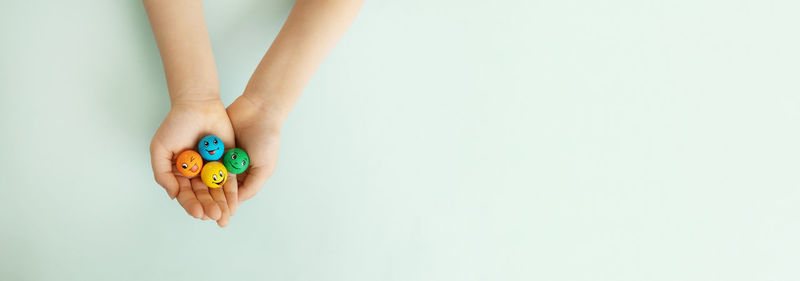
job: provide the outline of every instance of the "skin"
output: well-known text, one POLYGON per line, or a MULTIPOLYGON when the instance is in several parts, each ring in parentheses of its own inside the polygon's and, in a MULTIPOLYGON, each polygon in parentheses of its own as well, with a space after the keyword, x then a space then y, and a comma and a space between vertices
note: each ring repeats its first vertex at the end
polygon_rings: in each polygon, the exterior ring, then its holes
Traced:
POLYGON ((362 4, 363 0, 297 0, 282 28, 251 77, 243 94, 225 109, 219 97, 219 84, 200 0, 143 0, 158 45, 165 71, 172 108, 151 141, 151 156, 154 175, 158 183, 165 188, 170 198, 176 198, 192 217, 215 219, 220 226, 226 226, 239 204, 255 196, 276 169, 281 127, 302 92, 318 67, 355 18, 362 4), (242 174, 230 176, 222 189, 208 189, 197 176, 191 180, 176 177, 171 164, 176 154, 194 144, 192 139, 214 133, 226 144, 244 149, 250 156, 250 167, 242 174))
POLYGON ((275 170, 277 162, 281 128, 284 121, 321 63, 355 18, 363 2, 359 0, 332 0, 308 1, 298 0, 295 4, 283 27, 251 77, 243 94, 228 107, 228 113, 235 132, 237 141, 236 145, 247 152, 251 161, 250 167, 243 173, 236 176, 239 182, 238 201, 242 202, 255 196, 275 170))
POLYGON ((172 164, 178 153, 184 150, 196 148, 197 137, 213 134, 218 136, 226 143, 235 144, 233 129, 224 106, 219 97, 219 83, 203 16, 201 2, 192 0, 154 1, 144 2, 163 62, 172 107, 153 137, 150 147, 152 168, 156 182, 165 189, 170 198, 177 200, 190 216, 216 220, 219 226, 225 226, 238 205, 237 180, 228 180, 222 189, 209 190, 198 177, 190 179, 181 176, 177 176, 172 164))

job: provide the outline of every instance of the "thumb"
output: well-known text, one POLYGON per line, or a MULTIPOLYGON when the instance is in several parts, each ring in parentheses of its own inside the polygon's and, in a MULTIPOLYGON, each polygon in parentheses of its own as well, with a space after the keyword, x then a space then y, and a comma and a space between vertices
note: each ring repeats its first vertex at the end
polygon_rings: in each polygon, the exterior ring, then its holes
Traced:
POLYGON ((173 199, 177 196, 179 188, 178 182, 172 168, 172 153, 168 151, 160 149, 155 149, 151 148, 151 164, 153 171, 155 181, 165 189, 169 197, 173 199))
POLYGON ((238 190, 238 202, 240 203, 250 199, 257 194, 266 182, 271 175, 271 172, 262 167, 253 167, 247 171, 247 175, 238 190))

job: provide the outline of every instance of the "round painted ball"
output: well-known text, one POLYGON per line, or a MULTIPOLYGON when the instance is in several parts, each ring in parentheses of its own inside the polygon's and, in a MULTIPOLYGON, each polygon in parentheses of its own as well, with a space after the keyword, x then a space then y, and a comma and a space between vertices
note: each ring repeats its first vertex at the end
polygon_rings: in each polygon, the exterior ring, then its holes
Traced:
POLYGON ((213 161, 219 160, 222 156, 224 152, 224 145, 221 139, 214 135, 209 135, 204 137, 199 141, 198 146, 198 151, 204 160, 213 161))
POLYGON ((175 164, 178 171, 183 175, 189 178, 191 178, 199 174, 203 166, 203 161, 201 157, 197 152, 190 150, 185 150, 179 154, 176 160, 175 164))
POLYGON ((239 148, 234 148, 225 152, 222 160, 225 167, 229 173, 234 174, 239 174, 245 171, 248 167, 250 163, 249 157, 247 153, 243 150, 239 148))
POLYGON ((206 163, 202 169, 201 174, 201 181, 211 188, 218 188, 226 182, 227 178, 227 171, 222 163, 214 161, 206 163))

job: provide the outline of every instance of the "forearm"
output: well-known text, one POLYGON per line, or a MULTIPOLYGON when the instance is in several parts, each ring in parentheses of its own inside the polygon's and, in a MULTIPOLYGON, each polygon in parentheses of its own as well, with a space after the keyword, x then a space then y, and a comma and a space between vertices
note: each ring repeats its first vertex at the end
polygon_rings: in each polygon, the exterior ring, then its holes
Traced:
POLYGON ((286 117, 318 67, 355 18, 362 4, 362 0, 297 0, 285 24, 253 74, 243 94, 266 111, 275 122, 281 123, 286 117))
POLYGON ((174 104, 186 101, 200 101, 212 99, 219 99, 219 82, 204 18, 201 0, 143 0, 163 63, 171 101, 174 104))

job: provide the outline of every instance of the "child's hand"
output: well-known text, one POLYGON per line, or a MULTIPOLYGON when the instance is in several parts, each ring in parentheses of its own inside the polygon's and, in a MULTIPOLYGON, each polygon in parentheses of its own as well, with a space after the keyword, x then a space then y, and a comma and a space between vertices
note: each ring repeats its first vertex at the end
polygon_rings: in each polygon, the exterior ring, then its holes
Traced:
POLYGON ((238 147, 246 151, 250 159, 250 167, 244 172, 238 175, 238 204, 253 197, 272 175, 276 167, 279 149, 281 123, 277 117, 271 116, 270 112, 259 106, 245 94, 238 98, 228 107, 227 111, 234 129, 238 147))
POLYGON ((297 1, 278 35, 272 43, 248 82, 243 94, 228 107, 228 114, 235 132, 237 145, 248 153, 251 161, 250 167, 244 172, 238 175, 239 185, 238 202, 240 203, 253 197, 272 175, 276 167, 279 149, 280 135, 280 128, 317 68, 354 19, 363 1, 297 1))
POLYGON ((171 199, 177 198, 188 214, 196 218, 210 218, 216 220, 220 226, 226 226, 237 205, 237 183, 235 175, 231 175, 223 188, 208 188, 200 181, 199 176, 190 180, 177 172, 174 162, 178 154, 184 150, 191 149, 196 150, 197 142, 202 136, 213 134, 219 136, 227 147, 234 147, 235 143, 233 129, 222 102, 216 99, 202 101, 174 102, 171 110, 154 135, 150 147, 152 167, 155 179, 166 191, 171 199))
POLYGON ((213 218, 221 227, 225 225, 240 203, 254 196, 274 172, 277 162, 281 126, 316 69, 354 19, 363 1, 298 1, 294 6, 285 24, 251 77, 243 94, 226 111, 218 96, 219 84, 209 38, 203 16, 202 1, 181 0, 169 1, 144 1, 144 3, 162 59, 173 107, 153 138, 151 145, 151 160, 156 181, 165 188, 171 199, 176 197, 189 214, 197 218, 213 218), (183 150, 195 147, 198 137, 215 133, 229 147, 239 147, 247 152, 251 160, 250 167, 243 174, 231 175, 222 189, 208 189, 197 179, 190 180, 177 174, 173 167, 175 156, 183 150), (195 97, 191 102, 180 103, 181 97, 195 97))

